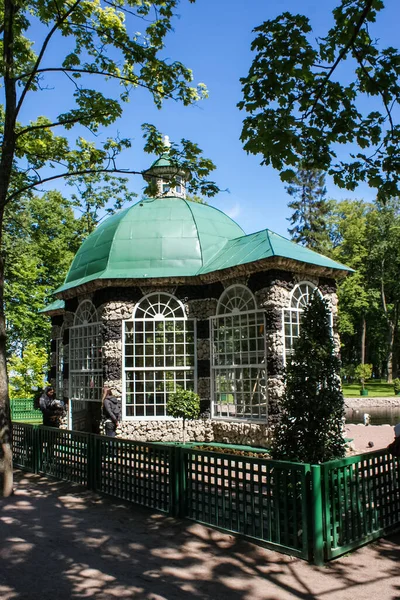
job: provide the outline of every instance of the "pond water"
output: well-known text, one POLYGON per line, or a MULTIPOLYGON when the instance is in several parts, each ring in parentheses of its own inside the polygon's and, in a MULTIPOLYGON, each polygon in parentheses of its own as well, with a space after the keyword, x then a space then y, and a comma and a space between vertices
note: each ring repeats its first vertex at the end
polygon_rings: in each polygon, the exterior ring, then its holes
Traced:
POLYGON ((394 425, 400 422, 400 407, 367 407, 359 407, 356 409, 346 409, 346 423, 353 424, 364 423, 364 413, 368 413, 370 416, 370 425, 378 425, 387 424, 394 425))

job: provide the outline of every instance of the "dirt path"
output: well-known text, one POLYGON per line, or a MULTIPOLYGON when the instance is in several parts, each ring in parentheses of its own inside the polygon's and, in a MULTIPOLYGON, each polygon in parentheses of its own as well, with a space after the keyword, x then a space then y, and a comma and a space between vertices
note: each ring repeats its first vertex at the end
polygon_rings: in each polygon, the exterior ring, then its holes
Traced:
POLYGON ((297 599, 326 600, 394 600, 400 598, 400 535, 363 548, 326 566, 318 568, 189 521, 180 521, 127 504, 106 499, 79 487, 20 472, 16 474, 16 492, 12 498, 0 500, 0 600, 74 600, 82 599, 109 600, 113 598, 141 600, 275 600, 297 599))

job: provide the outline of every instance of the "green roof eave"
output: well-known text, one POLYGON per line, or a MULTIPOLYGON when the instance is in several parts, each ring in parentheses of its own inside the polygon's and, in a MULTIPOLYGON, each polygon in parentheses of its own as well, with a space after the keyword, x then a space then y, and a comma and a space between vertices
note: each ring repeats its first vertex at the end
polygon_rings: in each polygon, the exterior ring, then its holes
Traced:
POLYGON ((196 260, 195 268, 189 268, 187 264, 183 266, 175 265, 169 275, 168 275, 164 266, 150 267, 146 269, 130 268, 128 272, 124 270, 107 269, 100 273, 93 274, 70 282, 67 282, 55 290, 54 293, 58 294, 70 289, 78 287, 96 280, 116 280, 162 278, 175 277, 188 277, 196 275, 198 268, 198 264, 196 260))
POLYGON ((221 270, 244 264, 250 263, 273 257, 279 257, 313 265, 340 271, 354 272, 354 270, 325 256, 308 249, 293 242, 267 229, 259 232, 239 237, 232 240, 228 240, 222 249, 199 270, 199 275, 221 270))
POLYGON ((55 301, 48 305, 38 311, 40 313, 48 313, 56 311, 63 311, 65 308, 65 304, 64 300, 55 300, 55 301))

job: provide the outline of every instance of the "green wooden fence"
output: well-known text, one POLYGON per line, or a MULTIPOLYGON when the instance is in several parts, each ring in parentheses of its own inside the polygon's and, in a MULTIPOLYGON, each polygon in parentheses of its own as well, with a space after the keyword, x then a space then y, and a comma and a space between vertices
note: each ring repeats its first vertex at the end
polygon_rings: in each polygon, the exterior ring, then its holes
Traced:
POLYGON ((11 416, 12 420, 15 421, 35 423, 42 423, 43 418, 42 414, 40 410, 34 409, 33 402, 33 398, 15 398, 10 400, 11 416))
POLYGON ((81 484, 102 493, 176 516, 184 517, 259 541, 272 548, 320 564, 392 531, 400 526, 400 462, 385 451, 379 451, 317 465, 268 460, 264 458, 238 456, 198 449, 193 445, 147 443, 13 422, 13 449, 15 466, 81 484))
POLYGON ((323 499, 323 514, 325 549, 325 559, 331 559, 382 535, 400 525, 400 461, 383 450, 321 464, 320 468, 323 499))
POLYGON ((84 485, 95 491, 169 513, 174 513, 177 502, 175 497, 176 491, 173 485, 175 480, 174 471, 173 447, 111 438, 85 433, 13 422, 13 455, 14 465, 38 473, 84 485))
POLYGON ((307 493, 307 485, 311 466, 303 464, 244 457, 197 450, 190 448, 181 448, 182 488, 180 514, 193 520, 262 541, 270 546, 308 560, 309 555, 307 493))
POLYGON ((92 436, 93 452, 96 467, 93 488, 97 491, 121 499, 169 513, 173 513, 176 502, 173 485, 174 481, 174 448, 170 446, 163 446, 158 444, 144 443, 101 436, 92 436))

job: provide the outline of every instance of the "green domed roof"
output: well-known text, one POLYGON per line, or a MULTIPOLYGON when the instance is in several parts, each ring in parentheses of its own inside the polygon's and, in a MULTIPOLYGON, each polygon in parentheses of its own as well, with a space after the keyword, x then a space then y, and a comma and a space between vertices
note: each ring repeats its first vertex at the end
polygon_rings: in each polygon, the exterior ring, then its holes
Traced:
POLYGON ((99 226, 83 243, 76 255, 63 285, 55 291, 59 292, 98 279, 153 278, 196 275, 204 265, 218 253, 228 240, 243 236, 244 232, 239 225, 222 212, 208 205, 191 202, 184 199, 172 197, 145 199, 112 216, 99 226))

